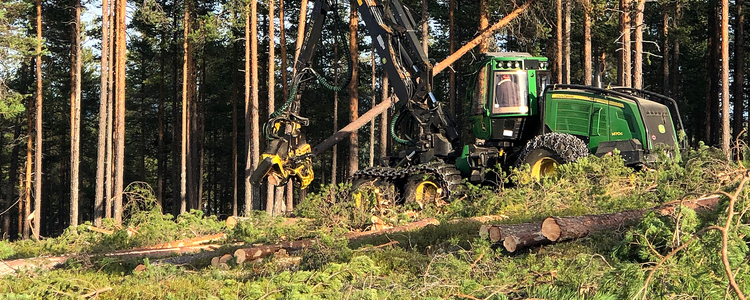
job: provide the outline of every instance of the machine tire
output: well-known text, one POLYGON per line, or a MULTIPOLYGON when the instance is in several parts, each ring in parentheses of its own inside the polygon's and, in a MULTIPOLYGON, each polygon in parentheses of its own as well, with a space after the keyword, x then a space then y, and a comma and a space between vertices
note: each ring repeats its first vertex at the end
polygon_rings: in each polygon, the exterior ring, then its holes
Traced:
POLYGON ((351 191, 353 199, 354 199, 358 206, 364 206, 366 208, 371 208, 375 206, 390 206, 395 204, 400 201, 395 183, 383 178, 359 178, 352 181, 351 191), (363 203, 363 197, 364 193, 368 193, 373 195, 376 197, 377 203, 363 203))
POLYGON ((442 197, 443 188, 438 180, 431 175, 425 174, 417 174, 409 177, 404 186, 404 198, 405 204, 412 203, 417 203, 422 209, 426 203, 433 203, 442 197))
POLYGON ((580 139, 570 134, 558 133, 550 133, 538 136, 530 140, 518 157, 516 162, 515 167, 520 167, 525 164, 529 164, 532 178, 538 180, 545 176, 553 176, 557 165, 574 162, 581 158, 589 155, 589 150, 585 143, 580 139))

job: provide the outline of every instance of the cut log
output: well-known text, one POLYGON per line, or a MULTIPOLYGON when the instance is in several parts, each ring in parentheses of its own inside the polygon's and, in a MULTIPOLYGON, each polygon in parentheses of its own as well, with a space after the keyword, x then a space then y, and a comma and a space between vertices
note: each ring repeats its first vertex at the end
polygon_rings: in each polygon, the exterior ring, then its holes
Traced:
POLYGON ((714 209, 719 202, 719 196, 712 196, 694 200, 672 201, 652 209, 646 209, 626 211, 617 213, 600 215, 590 215, 571 217, 549 217, 544 220, 542 224, 541 233, 547 238, 552 241, 561 241, 574 239, 583 237, 594 231, 600 230, 617 228, 635 220, 642 218, 644 214, 652 210, 661 215, 667 215, 671 214, 681 205, 699 211, 704 211, 714 209))
POLYGON ((233 257, 233 255, 231 254, 225 254, 219 258, 219 264, 228 263, 233 257))
POLYGON ((211 266, 216 267, 218 267, 219 263, 220 256, 216 256, 211 259, 211 266))
POLYGON ((497 243, 502 242, 507 236, 512 235, 516 235, 526 233, 540 232, 538 231, 541 230, 541 225, 536 222, 532 223, 511 224, 503 225, 485 225, 480 228, 480 236, 488 238, 491 242, 497 243))
POLYGON ((549 244, 552 242, 539 232, 539 231, 531 233, 523 233, 510 235, 505 237, 503 241, 503 245, 506 250, 511 253, 515 252, 516 250, 539 246, 549 244))
POLYGON ((541 232, 545 237, 551 241, 561 241, 570 240, 586 236, 592 232, 599 230, 618 228, 631 221, 641 218, 648 210, 642 210, 627 211, 611 214, 578 216, 574 217, 548 217, 543 221, 541 232))
POLYGON ((140 248, 138 250, 159 249, 195 246, 218 240, 225 239, 227 234, 223 233, 219 233, 217 234, 203 236, 175 241, 146 247, 140 248))

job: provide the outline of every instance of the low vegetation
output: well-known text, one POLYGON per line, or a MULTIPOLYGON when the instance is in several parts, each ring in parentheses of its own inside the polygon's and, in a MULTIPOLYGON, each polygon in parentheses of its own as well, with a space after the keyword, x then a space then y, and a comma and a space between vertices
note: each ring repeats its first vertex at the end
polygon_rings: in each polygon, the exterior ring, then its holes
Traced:
POLYGON ((88 230, 86 225, 67 229, 63 235, 39 241, 0 242, 0 257, 9 259, 45 255, 71 254, 71 259, 55 270, 27 270, 0 278, 0 291, 4 298, 19 299, 98 297, 104 299, 519 299, 735 299, 750 293, 748 204, 747 172, 743 163, 728 162, 712 148, 701 147, 682 154, 680 159, 635 170, 625 166, 619 156, 591 157, 559 168, 558 176, 537 182, 526 179, 522 169, 511 171, 493 186, 468 185, 463 196, 445 205, 430 204, 420 211, 414 203, 395 208, 380 205, 382 197, 396 197, 387 193, 354 193, 347 184, 327 187, 307 198, 296 210, 297 223, 257 213, 229 229, 220 221, 196 211, 175 218, 158 212, 146 187, 133 192, 139 200, 131 200, 130 217, 123 227, 103 226, 115 232, 109 235, 88 230), (511 254, 478 237, 480 223, 469 217, 488 215, 508 216, 497 224, 537 221, 551 215, 562 216, 606 213, 651 207, 674 200, 695 198, 717 192, 723 197, 716 211, 701 213, 683 207, 666 216, 647 214, 640 222, 571 242, 540 247, 511 254), (217 268, 205 262, 174 266, 147 259, 118 259, 96 255, 119 249, 127 249, 220 232, 228 233, 225 249, 232 249, 232 243, 265 244, 309 238, 319 239, 316 245, 295 253, 280 252, 264 260, 217 268), (435 217, 442 223, 415 231, 368 238, 349 242, 342 235, 380 225, 397 225, 428 217, 435 217), (144 271, 133 271, 138 263, 146 266, 144 271), (729 273, 737 284, 730 286, 729 273))

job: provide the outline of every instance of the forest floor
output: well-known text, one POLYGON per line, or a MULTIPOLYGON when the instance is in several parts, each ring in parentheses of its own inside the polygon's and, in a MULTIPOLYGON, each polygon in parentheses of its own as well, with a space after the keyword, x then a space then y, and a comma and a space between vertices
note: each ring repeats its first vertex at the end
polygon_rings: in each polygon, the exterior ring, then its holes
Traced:
POLYGON ((620 157, 587 158, 559 168, 557 178, 530 181, 522 170, 504 174, 507 180, 492 187, 467 185, 464 196, 443 204, 431 203, 422 208, 414 202, 390 209, 379 205, 384 200, 398 200, 396 195, 370 193, 354 194, 347 184, 323 187, 319 193, 310 195, 295 209, 294 218, 272 217, 260 212, 240 219, 234 224, 195 211, 175 217, 160 213, 147 186, 130 193, 125 224, 119 228, 109 221, 97 229, 87 224, 67 229, 61 236, 35 241, 0 242, 0 299, 63 299, 72 298, 129 299, 528 299, 741 299, 750 292, 748 202, 748 172, 742 163, 728 162, 714 149, 704 147, 681 154, 681 159, 636 170, 624 166, 620 157), (701 210, 679 205, 670 210, 646 211, 635 220, 599 230, 565 243, 553 243, 510 252, 479 233, 481 226, 538 223, 550 216, 595 215, 652 208, 678 200, 696 199, 719 194, 718 203, 713 209, 701 210))

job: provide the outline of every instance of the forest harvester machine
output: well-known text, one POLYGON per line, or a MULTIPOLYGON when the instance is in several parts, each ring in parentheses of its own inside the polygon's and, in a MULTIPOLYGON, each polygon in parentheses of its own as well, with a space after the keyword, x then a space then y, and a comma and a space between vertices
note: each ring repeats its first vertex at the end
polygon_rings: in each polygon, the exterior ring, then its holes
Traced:
MULTIPOLYGON (((380 158, 380 166, 358 170, 351 178, 356 182, 367 182, 396 189, 404 201, 424 202, 429 198, 449 199, 466 180, 476 183, 488 181, 498 165, 507 168, 529 164, 531 177, 537 179, 555 174, 557 165, 575 161, 589 155, 610 155, 617 150, 628 165, 638 165, 657 160, 657 149, 684 148, 678 134, 684 130, 676 102, 670 98, 647 91, 628 88, 600 88, 588 86, 552 84, 548 59, 523 53, 486 53, 476 72, 468 93, 471 104, 468 114, 474 138, 473 144, 461 145, 455 122, 432 93, 432 65, 425 54, 416 33, 417 26, 409 10, 398 0, 357 0, 358 12, 365 24, 398 102, 390 129, 392 139, 403 146, 397 155, 380 158)), ((256 183, 265 179, 274 184, 281 184, 293 178, 305 189, 313 180, 312 161, 315 153, 305 140, 302 128, 309 125, 307 119, 299 115, 302 102, 303 83, 316 79, 329 88, 342 89, 327 82, 325 78, 311 68, 311 61, 328 13, 336 14, 336 3, 332 0, 315 0, 310 22, 298 60, 290 98, 272 117, 264 127, 268 141, 262 160, 251 178, 256 183)), ((341 41, 347 40, 342 31, 341 41)))

